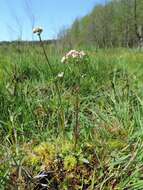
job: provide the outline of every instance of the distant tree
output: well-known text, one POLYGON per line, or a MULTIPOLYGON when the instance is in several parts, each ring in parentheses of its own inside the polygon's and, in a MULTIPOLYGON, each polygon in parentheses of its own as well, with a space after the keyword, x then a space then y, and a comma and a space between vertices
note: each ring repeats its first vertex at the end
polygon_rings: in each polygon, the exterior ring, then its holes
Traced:
POLYGON ((80 27, 80 20, 78 19, 76 19, 73 24, 70 32, 71 34, 71 43, 74 44, 80 45, 81 38, 80 37, 80 30, 81 32, 80 27))
POLYGON ((63 39, 69 43, 69 40, 73 47, 74 46, 85 45, 89 45, 103 48, 104 47, 137 47, 135 46, 143 47, 143 0, 112 0, 104 2, 106 4, 99 5, 94 7, 91 13, 80 19, 76 19, 72 25, 71 28, 66 31, 63 39))
MULTIPOLYGON (((138 41, 138 45, 140 49, 141 48, 143 47, 143 20, 141 24, 138 18, 140 13, 141 15, 141 13, 142 12, 138 11, 138 7, 139 5, 141 9, 141 6, 143 8, 143 2, 136 0, 134 0, 134 20, 135 28, 136 36, 138 41)), ((143 9, 141 10, 143 11, 143 9)))

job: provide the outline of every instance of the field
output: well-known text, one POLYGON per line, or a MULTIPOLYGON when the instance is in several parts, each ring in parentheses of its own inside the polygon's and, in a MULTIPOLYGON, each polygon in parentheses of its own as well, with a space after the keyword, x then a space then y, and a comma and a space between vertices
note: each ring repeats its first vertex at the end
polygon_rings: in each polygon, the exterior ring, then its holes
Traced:
POLYGON ((52 45, 44 46, 52 67, 52 73, 42 49, 39 45, 29 45, 12 44, 0 46, 0 190, 16 190, 33 189, 67 190, 141 190, 143 186, 143 85, 143 53, 135 49, 109 49, 105 50, 99 49, 83 49, 88 55, 88 61, 77 66, 74 64, 65 64, 61 63, 61 59, 67 50, 59 50, 52 45), (80 84, 78 80, 80 76, 80 84))

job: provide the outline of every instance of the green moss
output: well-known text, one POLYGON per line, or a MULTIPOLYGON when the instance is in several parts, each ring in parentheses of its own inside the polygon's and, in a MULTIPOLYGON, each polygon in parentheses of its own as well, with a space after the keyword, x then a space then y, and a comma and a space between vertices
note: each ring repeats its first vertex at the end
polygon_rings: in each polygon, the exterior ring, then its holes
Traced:
POLYGON ((122 141, 117 139, 112 139, 114 140, 109 140, 107 143, 110 150, 114 150, 115 149, 119 150, 126 146, 126 143, 122 141))
POLYGON ((77 160, 74 156, 70 155, 68 157, 67 155, 64 159, 64 169, 68 171, 70 171, 76 168, 77 164, 77 160))

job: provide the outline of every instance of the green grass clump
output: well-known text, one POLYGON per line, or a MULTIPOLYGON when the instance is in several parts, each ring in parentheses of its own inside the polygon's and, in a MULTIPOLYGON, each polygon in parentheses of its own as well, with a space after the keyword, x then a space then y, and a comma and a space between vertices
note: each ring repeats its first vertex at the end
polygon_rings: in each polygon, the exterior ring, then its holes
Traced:
POLYGON ((118 189, 141 190, 143 186, 143 153, 142 148, 143 142, 143 89, 142 85, 143 79, 143 54, 137 51, 124 49, 108 50, 87 50, 90 61, 82 65, 77 69, 73 63, 68 67, 60 62, 64 53, 57 53, 57 50, 50 47, 45 47, 54 71, 54 76, 51 72, 39 46, 19 46, 18 49, 13 45, 5 47, 6 51, 0 46, 0 153, 0 189, 42 189, 42 184, 45 184, 46 189, 59 190, 73 189, 78 190, 118 189), (80 89, 78 94, 79 102, 78 118, 79 125, 77 126, 78 134, 74 134, 76 122, 76 88, 78 78, 76 77, 81 75, 80 84, 80 89), (60 95, 62 99, 59 105, 59 98, 55 81, 58 86, 60 95), (57 77, 60 72, 64 72, 64 76, 60 78, 57 77), (75 146, 75 138, 78 139, 75 146), (64 128, 60 127, 64 124, 64 128))

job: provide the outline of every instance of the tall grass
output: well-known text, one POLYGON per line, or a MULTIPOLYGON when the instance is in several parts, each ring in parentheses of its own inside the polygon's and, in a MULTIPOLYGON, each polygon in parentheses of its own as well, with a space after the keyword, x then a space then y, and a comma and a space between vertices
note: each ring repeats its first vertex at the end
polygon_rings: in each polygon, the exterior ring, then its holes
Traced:
POLYGON ((0 138, 0 189, 27 189, 42 188, 41 184, 45 183, 49 189, 114 189, 131 189, 138 190, 143 188, 143 168, 142 164, 143 156, 142 148, 143 128, 143 97, 142 93, 143 57, 142 53, 132 50, 100 50, 96 53, 94 49, 86 52, 90 55, 91 62, 87 65, 80 66, 80 71, 84 77, 80 82, 80 93, 78 94, 80 101, 80 107, 78 115, 80 126, 80 133, 76 151, 74 148, 73 130, 75 125, 75 84, 77 84, 77 79, 74 65, 68 70, 64 64, 60 63, 61 57, 65 53, 57 54, 57 50, 49 47, 45 47, 51 63, 54 73, 65 72, 64 77, 60 79, 54 78, 47 64, 40 47, 22 46, 18 50, 12 46, 0 47, 0 138), (59 136, 59 114, 61 111, 54 81, 58 79, 58 85, 62 99, 62 107, 65 120, 64 121, 65 128, 64 137, 59 136), (41 173, 46 175, 41 178, 37 175, 41 173))

